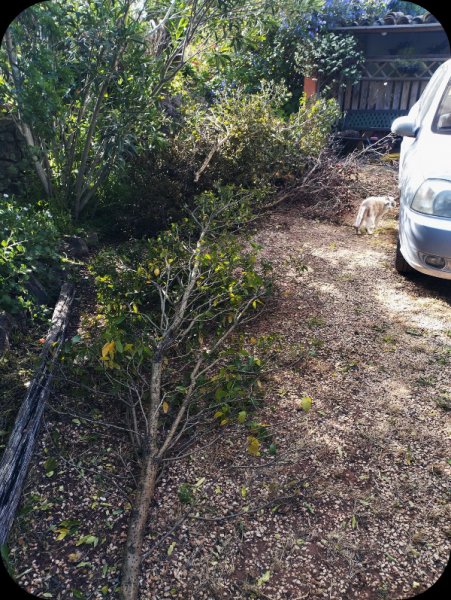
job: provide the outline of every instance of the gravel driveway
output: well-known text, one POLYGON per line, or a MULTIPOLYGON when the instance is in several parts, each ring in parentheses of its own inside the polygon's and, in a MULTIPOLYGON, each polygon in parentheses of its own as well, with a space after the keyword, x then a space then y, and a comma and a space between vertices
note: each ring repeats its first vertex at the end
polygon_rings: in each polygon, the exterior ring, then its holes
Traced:
POLYGON ((180 482, 198 483, 194 514, 213 520, 187 519, 163 541, 159 556, 151 552, 145 565, 144 597, 206 598, 335 599, 408 599, 430 587, 441 576, 449 557, 451 536, 449 494, 450 456, 449 432, 451 341, 451 283, 420 276, 405 280, 393 268, 396 232, 396 218, 386 218, 376 236, 356 236, 350 224, 353 214, 342 226, 305 220, 297 207, 288 207, 273 215, 254 238, 263 246, 262 255, 275 265, 277 303, 261 320, 248 328, 248 337, 272 336, 274 352, 265 381, 265 400, 257 416, 271 432, 278 454, 253 457, 246 452, 245 434, 239 426, 215 443, 214 432, 206 434, 189 461, 176 462, 160 484, 157 510, 151 517, 154 541, 184 514, 176 500, 180 482), (273 510, 265 505, 272 499, 293 495, 294 499, 273 510), (312 409, 306 414, 299 406, 304 396, 312 397, 312 409), (216 515, 239 513, 235 518, 221 519, 216 515), (173 544, 169 558, 166 548, 173 544))
MULTIPOLYGON (((406 280, 393 270, 397 215, 385 219, 375 236, 354 235, 351 213, 340 225, 304 219, 300 207, 292 206, 280 209, 259 226, 254 239, 262 245, 261 256, 274 265, 275 294, 263 315, 246 327, 245 340, 258 354, 266 344, 265 374, 261 378, 262 402, 253 418, 270 437, 257 457, 248 452, 247 425, 212 426, 201 434, 185 459, 167 462, 150 513, 148 534, 145 541, 141 599, 215 600, 269 599, 394 600, 412 597, 430 587, 442 574, 449 557, 451 536, 449 490, 451 451, 449 440, 451 340, 451 283, 419 275, 406 280), (180 502, 180 485, 190 484, 194 503, 180 502)), ((59 413, 61 398, 54 398, 23 502, 30 515, 19 518, 10 551, 21 585, 32 592, 54 598, 118 598, 117 584, 130 506, 119 493, 129 476, 123 472, 127 458, 126 441, 120 426, 106 433, 93 418, 86 421, 59 413), (54 475, 49 456, 56 458, 61 469, 54 475), (117 473, 119 485, 111 486, 109 474, 117 473), (66 445, 55 455, 55 445, 66 445)), ((382 171, 375 170, 368 181, 382 193, 395 192, 396 172, 392 169, 382 187, 382 171)))

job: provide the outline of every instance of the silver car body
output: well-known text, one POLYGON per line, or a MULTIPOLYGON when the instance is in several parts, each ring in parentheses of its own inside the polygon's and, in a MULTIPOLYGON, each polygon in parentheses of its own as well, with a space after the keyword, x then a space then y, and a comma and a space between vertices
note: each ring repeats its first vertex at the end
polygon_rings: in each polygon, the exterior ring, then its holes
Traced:
POLYGON ((409 266, 418 271, 429 275, 451 280, 451 112, 448 121, 439 121, 444 127, 437 128, 437 110, 451 105, 451 59, 439 67, 432 77, 417 103, 411 109, 407 116, 396 119, 392 125, 392 131, 404 137, 401 146, 399 168, 400 209, 399 220, 399 242, 398 249, 409 266), (435 206, 438 196, 437 189, 445 200, 439 200, 444 207, 440 216, 436 216, 431 207, 432 215, 417 209, 423 206, 418 198, 429 195, 429 204, 435 206))

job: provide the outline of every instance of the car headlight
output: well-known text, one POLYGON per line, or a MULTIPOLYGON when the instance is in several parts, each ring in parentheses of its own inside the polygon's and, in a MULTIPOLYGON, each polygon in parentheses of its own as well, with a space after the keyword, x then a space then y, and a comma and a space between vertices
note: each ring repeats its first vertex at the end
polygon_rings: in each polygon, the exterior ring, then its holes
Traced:
POLYGON ((451 218, 451 181, 435 179, 431 179, 425 181, 418 189, 413 199, 411 206, 412 209, 421 213, 428 214, 435 216, 451 218))

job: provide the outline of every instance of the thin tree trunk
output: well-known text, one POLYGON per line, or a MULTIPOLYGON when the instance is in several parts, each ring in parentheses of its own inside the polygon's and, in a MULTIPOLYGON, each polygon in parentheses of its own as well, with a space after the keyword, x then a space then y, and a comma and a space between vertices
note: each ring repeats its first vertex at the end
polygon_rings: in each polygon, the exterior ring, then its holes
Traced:
MULTIPOLYGON (((33 163, 39 178, 44 188, 47 197, 51 197, 51 188, 50 183, 44 168, 37 157, 33 153, 33 163)), ((26 142, 29 147, 35 147, 35 143, 31 129, 29 125, 22 121, 19 121, 17 124, 19 129, 23 136, 26 142)))
POLYGON ((139 579, 142 557, 142 548, 150 503, 153 498, 159 462, 157 458, 157 439, 159 419, 159 409, 161 390, 162 360, 161 351, 157 347, 152 367, 150 398, 150 404, 148 412, 148 427, 144 453, 143 465, 134 507, 130 518, 122 574, 121 592, 124 600, 137 600, 139 591, 139 579))
MULTIPOLYGON (((98 94, 88 130, 81 158, 77 176, 75 183, 75 200, 74 215, 76 222, 80 214, 87 202, 83 202, 83 180, 85 177, 89 152, 97 124, 98 119, 100 115, 102 104, 109 86, 116 73, 119 60, 122 53, 125 49, 128 41, 129 40, 125 39, 122 46, 118 46, 115 51, 111 65, 109 66, 110 76, 102 84, 98 94)), ((130 3, 128 3, 125 13, 118 22, 118 29, 124 26, 127 18, 130 7, 130 3)))
MULTIPOLYGON (((18 61, 10 28, 5 33, 5 41, 8 58, 11 68, 12 76, 16 90, 17 96, 19 118, 17 125, 26 142, 29 147, 34 147, 35 143, 31 128, 22 118, 21 96, 22 88, 22 78, 18 66, 18 61)), ((33 153, 33 162, 37 173, 47 196, 51 197, 51 185, 44 168, 37 157, 33 153)))
POLYGON ((142 548, 148 515, 149 505, 153 498, 155 489, 155 484, 158 468, 158 462, 150 452, 145 458, 134 509, 130 517, 125 556, 122 571, 121 593, 124 600, 137 600, 139 591, 139 577, 141 568, 142 554, 142 548))
POLYGON ((202 174, 208 166, 212 159, 214 155, 219 149, 227 139, 227 136, 218 141, 214 145, 205 159, 199 170, 195 174, 194 181, 196 184, 199 180, 202 174))

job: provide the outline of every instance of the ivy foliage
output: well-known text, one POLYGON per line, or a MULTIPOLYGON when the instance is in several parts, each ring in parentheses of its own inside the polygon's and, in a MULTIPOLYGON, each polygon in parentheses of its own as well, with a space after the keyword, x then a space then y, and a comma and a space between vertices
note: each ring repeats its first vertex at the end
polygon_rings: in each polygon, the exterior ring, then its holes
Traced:
POLYGON ((356 38, 351 35, 340 35, 330 32, 324 33, 313 38, 308 38, 298 45, 294 55, 296 71, 310 77, 319 77, 321 95, 329 97, 336 96, 340 87, 345 87, 348 83, 353 84, 359 81, 361 74, 360 68, 364 61, 364 54, 358 49, 356 38))

